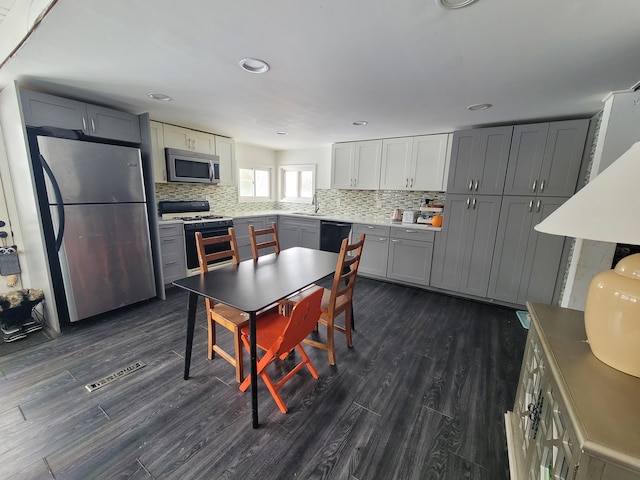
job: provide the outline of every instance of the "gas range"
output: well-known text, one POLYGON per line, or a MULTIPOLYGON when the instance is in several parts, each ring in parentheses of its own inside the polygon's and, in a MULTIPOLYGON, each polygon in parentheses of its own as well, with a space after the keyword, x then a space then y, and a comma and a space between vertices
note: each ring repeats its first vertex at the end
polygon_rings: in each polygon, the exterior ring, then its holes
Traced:
POLYGON ((162 220, 182 220, 186 224, 191 223, 212 222, 216 222, 232 220, 230 217, 226 217, 219 215, 206 214, 202 214, 202 212, 182 212, 184 213, 164 214, 161 217, 162 220))
POLYGON ((159 202, 158 212, 162 220, 182 220, 186 226, 195 224, 202 225, 209 225, 232 226, 232 218, 209 213, 210 207, 209 202, 205 200, 195 200, 193 201, 163 201, 159 202))

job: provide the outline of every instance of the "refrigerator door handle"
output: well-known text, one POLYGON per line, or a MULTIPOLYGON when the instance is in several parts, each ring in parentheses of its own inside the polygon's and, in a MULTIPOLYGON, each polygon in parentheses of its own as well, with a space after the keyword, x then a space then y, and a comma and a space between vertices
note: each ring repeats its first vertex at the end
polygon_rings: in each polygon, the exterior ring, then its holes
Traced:
POLYGON ((64 208, 61 191, 51 168, 46 161, 44 157, 40 154, 39 156, 40 162, 44 171, 49 178, 54 192, 59 221, 58 231, 55 240, 56 251, 60 250, 64 233, 65 221, 65 217, 64 208))

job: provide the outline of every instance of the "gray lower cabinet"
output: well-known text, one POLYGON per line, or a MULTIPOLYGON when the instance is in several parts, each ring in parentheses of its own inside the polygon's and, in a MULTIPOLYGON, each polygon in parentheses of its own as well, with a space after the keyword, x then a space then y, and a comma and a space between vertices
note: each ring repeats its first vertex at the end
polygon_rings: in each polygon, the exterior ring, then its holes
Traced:
POLYGON ((358 272, 367 275, 384 278, 387 276, 387 271, 389 244, 390 227, 386 226, 361 224, 354 224, 352 227, 352 238, 357 239, 362 234, 366 235, 364 246, 358 270, 358 272))
POLYGON ((640 379, 616 370, 601 362, 593 355, 586 340, 583 312, 535 303, 527 303, 531 319, 513 410, 506 413, 505 422, 511 480, 640 480, 640 414, 636 404, 640 392, 640 379))
POLYGON ((503 197, 489 284, 488 297, 510 303, 524 305, 526 301, 545 303, 552 303, 564 245, 565 237, 539 233, 532 228, 557 209, 567 199, 555 197, 535 197, 508 196, 503 197))
POLYGON ((298 216, 279 216, 278 231, 281 250, 297 246, 315 249, 320 249, 320 220, 296 217, 298 216))
POLYGON ((435 242, 430 283, 431 286, 484 298, 487 294, 502 197, 493 195, 465 195, 447 194, 446 211, 442 230, 438 235, 435 242))
POLYGON ((136 115, 104 107, 34 91, 21 89, 20 92, 23 110, 25 125, 36 127, 54 127, 66 129, 83 131, 86 135, 135 143, 140 143, 141 139, 139 119, 136 115))
POLYGON ((408 227, 391 227, 386 277, 406 283, 428 286, 430 278, 435 232, 408 227))
POLYGON ((184 233, 184 228, 182 222, 160 222, 159 227, 160 245, 162 269, 163 280, 163 284, 168 284, 187 275, 186 256, 184 233))
POLYGON ((255 229, 261 229, 265 228, 273 223, 277 223, 277 216, 254 216, 248 217, 234 218, 234 229, 236 236, 240 258, 240 260, 244 260, 252 258, 252 254, 249 233, 249 225, 253 225, 255 229))

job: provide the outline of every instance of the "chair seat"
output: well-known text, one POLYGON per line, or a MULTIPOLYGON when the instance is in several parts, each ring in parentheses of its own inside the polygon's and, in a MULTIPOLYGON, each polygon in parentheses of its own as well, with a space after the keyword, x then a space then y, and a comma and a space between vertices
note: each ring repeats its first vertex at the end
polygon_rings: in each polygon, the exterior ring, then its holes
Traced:
MULTIPOLYGON (((256 345, 263 350, 267 350, 270 346, 274 344, 277 339, 281 335, 289 320, 288 318, 274 311, 264 315, 259 319, 260 326, 257 330, 256 345)), ((248 325, 241 327, 241 333, 244 335, 249 336, 250 332, 250 327, 248 325)))
POLYGON ((220 303, 216 303, 211 313, 216 316, 216 321, 231 330, 233 330, 249 324, 249 314, 228 305, 220 303))
MULTIPOLYGON (((347 305, 350 301, 346 295, 341 295, 336 298, 335 310, 339 312, 345 309, 347 305)), ((331 290, 325 288, 324 291, 321 303, 321 308, 323 312, 328 312, 330 302, 331 290)))

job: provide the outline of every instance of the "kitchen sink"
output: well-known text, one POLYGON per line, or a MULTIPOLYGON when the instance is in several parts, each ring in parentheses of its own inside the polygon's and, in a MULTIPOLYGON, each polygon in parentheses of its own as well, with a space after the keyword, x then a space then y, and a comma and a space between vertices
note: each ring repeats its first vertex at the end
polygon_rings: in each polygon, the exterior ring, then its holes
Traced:
POLYGON ((291 214, 295 215, 314 216, 325 216, 325 214, 319 213, 298 212, 292 212, 291 214))

